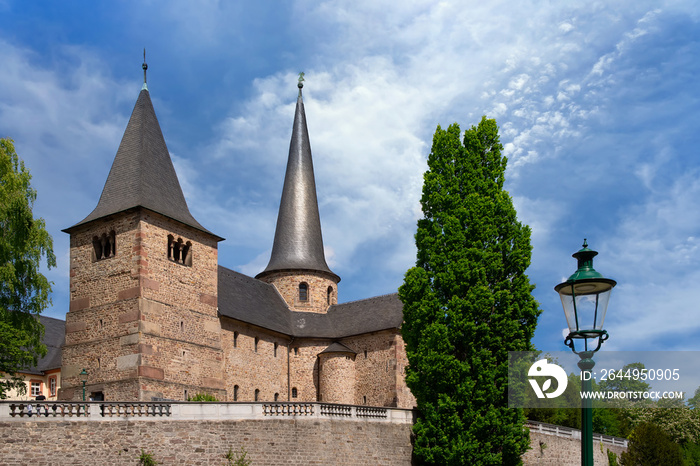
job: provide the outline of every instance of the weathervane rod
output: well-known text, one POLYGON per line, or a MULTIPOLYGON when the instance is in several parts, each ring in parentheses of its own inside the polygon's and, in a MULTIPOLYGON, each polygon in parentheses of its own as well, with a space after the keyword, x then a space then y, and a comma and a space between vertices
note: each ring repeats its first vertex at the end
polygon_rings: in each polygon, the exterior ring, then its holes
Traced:
POLYGON ((144 82, 142 88, 142 90, 148 90, 147 85, 147 78, 146 74, 148 66, 146 62, 146 50, 144 47, 144 51, 143 53, 144 57, 144 61, 142 66, 144 74, 144 82))

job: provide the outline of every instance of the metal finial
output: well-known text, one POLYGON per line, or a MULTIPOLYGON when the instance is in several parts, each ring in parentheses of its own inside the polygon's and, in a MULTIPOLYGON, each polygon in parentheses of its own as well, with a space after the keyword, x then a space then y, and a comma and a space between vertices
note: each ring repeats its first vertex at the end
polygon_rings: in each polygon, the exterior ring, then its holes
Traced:
POLYGON ((303 82, 305 81, 304 77, 305 73, 300 71, 298 81, 299 95, 301 98, 301 90, 303 87, 303 82))
POLYGON ((144 47, 144 61, 142 66, 144 73, 144 81, 143 85, 142 90, 148 90, 147 85, 147 79, 146 74, 148 67, 147 63, 146 62, 146 51, 144 47))
POLYGON ((581 247, 586 248, 588 247, 587 240, 588 239, 584 238, 583 246, 581 247))

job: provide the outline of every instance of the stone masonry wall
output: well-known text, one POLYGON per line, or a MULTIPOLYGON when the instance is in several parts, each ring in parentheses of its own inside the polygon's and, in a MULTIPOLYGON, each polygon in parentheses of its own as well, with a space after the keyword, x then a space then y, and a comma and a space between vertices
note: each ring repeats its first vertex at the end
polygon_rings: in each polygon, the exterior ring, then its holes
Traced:
POLYGON ((0 423, 0 430, 3 440, 0 444, 0 457, 5 466, 18 466, 28 464, 36 466, 55 466, 92 464, 137 465, 141 450, 151 454, 160 465, 226 465, 224 456, 230 448, 237 451, 242 445, 253 465, 406 465, 410 465, 412 448, 410 440, 411 424, 392 424, 322 419, 270 420, 209 421, 104 421, 97 424, 93 422, 22 422, 0 423))
MULTIPOLYGON (((554 466, 579 465, 581 461, 581 444, 579 439, 565 438, 530 431, 531 449, 526 452, 522 457, 524 466, 554 466)), ((607 451, 609 450, 616 454, 619 460, 621 453, 627 449, 625 447, 602 444, 597 441, 593 441, 593 448, 594 466, 605 466, 609 465, 607 451)))
POLYGON ((275 394, 278 394, 278 401, 288 401, 287 374, 288 345, 290 337, 274 332, 269 331, 227 318, 222 318, 222 345, 224 353, 224 374, 226 383, 227 399, 221 401, 243 401, 250 402, 255 401, 255 391, 258 390, 258 401, 275 401, 275 394), (236 385, 238 387, 235 399, 234 395, 236 385))
POLYGON ((183 400, 187 393, 210 392, 225 398, 220 322, 217 313, 217 242, 213 236, 143 209, 136 209, 92 223, 71 233, 71 306, 66 318, 66 344, 63 351, 64 382, 60 399, 78 399, 81 391, 77 375, 83 367, 89 372, 88 391, 102 391, 107 400, 129 399, 150 400, 152 396, 183 400), (113 230, 116 235, 116 254, 112 257, 96 261, 93 252, 92 237, 113 230), (168 259, 168 235, 191 244, 191 267, 168 259))
POLYGON ((261 280, 274 285, 289 307, 293 310, 303 312, 308 312, 325 313, 330 305, 337 304, 337 297, 338 293, 336 280, 331 275, 319 272, 315 273, 310 271, 286 271, 284 272, 276 272, 260 277, 261 280), (308 286, 308 296, 306 301, 299 300, 299 285, 305 282, 308 286), (328 288, 332 288, 332 292, 328 295, 328 288))
POLYGON ((333 353, 322 353, 319 358, 319 401, 330 403, 349 404, 355 404, 356 395, 355 390, 355 354, 335 352, 333 353))

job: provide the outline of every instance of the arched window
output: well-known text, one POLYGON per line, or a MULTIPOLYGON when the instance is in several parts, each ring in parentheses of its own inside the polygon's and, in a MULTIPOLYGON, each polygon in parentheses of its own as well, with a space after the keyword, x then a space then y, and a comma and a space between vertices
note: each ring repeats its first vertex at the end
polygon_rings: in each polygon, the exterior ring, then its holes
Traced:
POLYGON ((190 241, 184 242, 182 238, 176 238, 172 235, 168 235, 168 241, 167 256, 169 260, 173 261, 186 266, 192 266, 192 244, 190 241))
POLYGON ((276 343, 275 341, 274 346, 274 357, 278 357, 277 356, 278 343, 276 343))
POLYGON ((237 342, 239 334, 236 330, 233 335, 233 347, 236 348, 238 342, 237 342))
POLYGON ((276 403, 279 399, 279 393, 275 393, 274 396, 274 400, 276 403))
POLYGON ((333 289, 330 285, 327 290, 327 304, 330 305, 332 304, 333 298, 333 289))
POLYGON ((258 351, 259 338, 257 337, 256 336, 254 343, 254 350, 256 354, 258 351))
POLYGON ((366 405, 367 403, 367 397, 365 396, 363 396, 363 404, 366 405))
POLYGON ((116 252, 116 235, 114 231, 110 231, 109 233, 104 233, 100 236, 94 236, 92 241, 93 247, 93 261, 97 261, 115 256, 116 252))
POLYGON ((308 301, 308 284, 306 283, 300 283, 299 286, 299 301, 308 301))
POLYGON ((233 399, 234 401, 238 401, 239 393, 239 387, 238 385, 234 385, 233 399))
POLYGON ((295 347, 294 350, 294 355, 297 356, 299 352, 299 348, 297 347, 295 347))
POLYGON ((297 398, 298 392, 297 393, 297 389, 298 388, 294 387, 293 386, 291 394, 292 398, 297 398))
POLYGON ((259 397, 260 391, 259 389, 256 389, 254 393, 254 401, 259 401, 259 397))

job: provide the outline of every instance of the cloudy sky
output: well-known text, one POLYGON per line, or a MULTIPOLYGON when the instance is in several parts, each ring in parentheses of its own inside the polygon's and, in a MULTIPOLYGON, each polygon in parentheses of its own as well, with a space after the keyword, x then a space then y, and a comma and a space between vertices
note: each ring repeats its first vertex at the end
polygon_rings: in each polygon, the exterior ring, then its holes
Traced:
POLYGON ((53 306, 46 315, 63 318, 68 307, 68 236, 60 231, 84 218, 95 207, 142 83, 143 47, 147 48, 148 85, 161 126, 192 213, 206 228, 227 239, 220 246, 220 264, 253 276, 263 269, 269 259, 290 137, 299 71, 306 72, 305 98, 327 258, 331 269, 341 277, 339 300, 348 301, 395 292, 415 258, 414 235, 424 170, 434 128, 458 122, 464 130, 486 115, 498 120, 509 163, 506 183, 522 221, 532 228, 533 255, 529 275, 543 311, 535 338, 538 349, 562 350, 564 315, 553 287, 576 270, 571 254, 580 248, 584 236, 599 253, 595 269, 618 281, 605 325, 611 335, 605 349, 700 349, 700 100, 700 8, 693 0, 559 1, 415 1, 353 0, 256 2, 178 1, 71 2, 0 0, 0 137, 11 137, 30 170, 38 196, 34 213, 44 218, 53 237, 59 266, 47 273, 54 282, 53 306))

